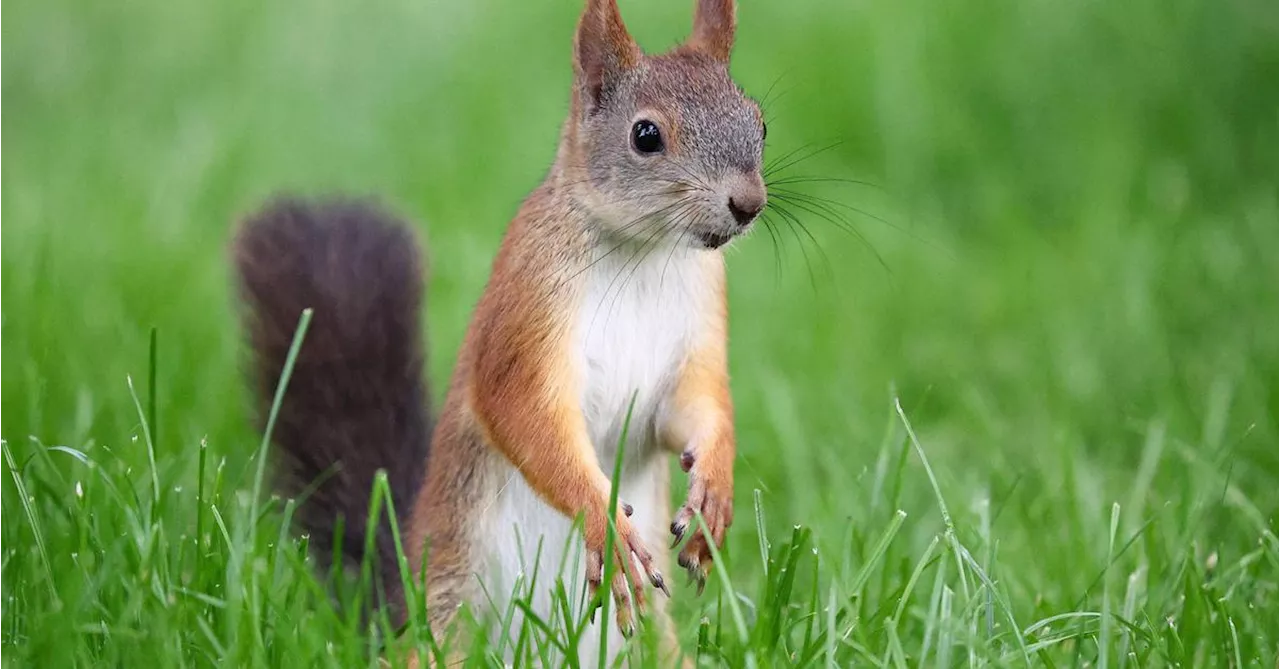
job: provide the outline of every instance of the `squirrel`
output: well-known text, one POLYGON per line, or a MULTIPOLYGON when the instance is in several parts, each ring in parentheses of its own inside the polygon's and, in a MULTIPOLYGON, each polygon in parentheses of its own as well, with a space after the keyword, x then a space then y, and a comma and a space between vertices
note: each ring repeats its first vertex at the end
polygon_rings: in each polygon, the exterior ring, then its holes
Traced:
MULTIPOLYGON (((386 471, 414 578, 425 558, 426 619, 434 630, 451 625, 462 606, 506 611, 517 585, 537 580, 531 608, 550 619, 555 581, 610 591, 616 602, 615 624, 592 622, 580 647, 583 660, 594 659, 602 633, 614 653, 635 627, 635 612, 648 611, 670 648, 675 645, 675 626, 650 587, 667 593, 668 557, 656 550, 673 537, 679 563, 701 586, 733 520, 735 438, 727 359, 726 244, 749 231, 768 199, 760 168, 766 129, 759 107, 728 74, 736 21, 734 0, 697 0, 692 34, 680 45, 660 55, 646 55, 629 35, 615 0, 587 0, 575 33, 571 101, 553 165, 510 222, 459 353, 443 407, 433 421, 420 341, 425 268, 409 226, 371 202, 277 198, 241 222, 232 249, 259 406, 268 409, 302 310, 315 310, 270 437, 287 463, 282 485, 294 490, 321 481, 299 510, 301 526, 318 542, 332 536, 343 519, 337 549, 350 560, 362 560, 372 481, 379 468, 386 471), (672 514, 669 486, 671 454, 688 476, 686 502, 672 514), (604 555, 609 523, 616 527, 615 555, 604 555), (610 480, 619 445, 623 447, 620 479, 610 480), (614 561, 613 582, 601 584, 606 558, 614 561), (610 518, 610 495, 616 484, 619 504, 610 518)), ((375 546, 384 573, 398 575, 395 551, 384 527, 375 546)), ((397 575, 384 586, 403 605, 397 575)))

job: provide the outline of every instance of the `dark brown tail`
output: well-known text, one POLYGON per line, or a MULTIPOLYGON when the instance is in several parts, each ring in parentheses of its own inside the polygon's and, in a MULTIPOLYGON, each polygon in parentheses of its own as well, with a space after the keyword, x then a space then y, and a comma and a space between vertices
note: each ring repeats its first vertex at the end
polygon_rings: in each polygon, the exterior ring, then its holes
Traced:
MULTIPOLYGON (((265 424, 301 314, 308 307, 314 312, 279 410, 272 437, 281 492, 295 497, 311 486, 318 486, 297 510, 299 524, 310 534, 317 558, 327 565, 336 548, 350 564, 362 561, 374 474, 385 469, 399 519, 407 518, 425 474, 431 430, 429 398, 423 375, 424 359, 421 342, 423 274, 415 237, 406 225, 371 203, 347 200, 309 202, 279 197, 245 220, 233 244, 234 265, 249 345, 260 427, 265 424)), ((383 521, 377 531, 377 564, 384 593, 397 608, 402 594, 390 527, 383 521)))

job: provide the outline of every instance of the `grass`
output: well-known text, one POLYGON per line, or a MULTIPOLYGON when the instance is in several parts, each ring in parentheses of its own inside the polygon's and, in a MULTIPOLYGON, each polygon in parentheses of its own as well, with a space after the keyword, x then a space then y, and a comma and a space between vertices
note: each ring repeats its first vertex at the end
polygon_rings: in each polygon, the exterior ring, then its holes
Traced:
MULTIPOLYGON (((1276 7, 1262 3, 1154 0, 1108 3, 755 1, 743 3, 734 72, 767 105, 770 159, 820 152, 788 168, 804 229, 781 223, 731 251, 731 360, 740 444, 736 522, 705 595, 677 586, 672 599, 685 650, 712 666, 1275 666, 1277 662, 1277 330, 1276 7)), ((375 666, 375 650, 352 607, 367 593, 357 577, 330 596, 288 523, 293 503, 254 495, 259 438, 249 427, 224 253, 231 222, 274 189, 381 193, 430 238, 430 371, 438 398, 506 220, 549 163, 567 98, 569 46, 578 3, 299 2, 95 3, 26 0, 5 5, 3 156, 3 656, 6 666, 375 666)), ((622 2, 639 41, 653 50, 676 42, 688 27, 688 1, 622 2)), ((563 615, 524 628, 514 652, 526 662, 574 639, 563 615)), ((407 638, 424 646, 448 642, 413 624, 407 638)), ((497 649, 475 644, 473 663, 493 665, 497 649)), ((651 637, 632 644, 652 661, 651 637)))

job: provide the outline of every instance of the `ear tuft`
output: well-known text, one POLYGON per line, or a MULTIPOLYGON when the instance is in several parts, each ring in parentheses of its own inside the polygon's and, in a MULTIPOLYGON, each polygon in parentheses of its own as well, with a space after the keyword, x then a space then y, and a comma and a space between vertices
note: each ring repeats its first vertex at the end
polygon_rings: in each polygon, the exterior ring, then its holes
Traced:
POLYGON ((576 82, 589 106, 598 105, 605 91, 625 72, 639 63, 642 54, 623 23, 616 0, 587 0, 587 4, 581 17, 575 38, 574 68, 576 82))
POLYGON ((736 0, 697 0, 692 34, 687 42, 688 46, 722 62, 728 63, 733 46, 736 23, 736 0))

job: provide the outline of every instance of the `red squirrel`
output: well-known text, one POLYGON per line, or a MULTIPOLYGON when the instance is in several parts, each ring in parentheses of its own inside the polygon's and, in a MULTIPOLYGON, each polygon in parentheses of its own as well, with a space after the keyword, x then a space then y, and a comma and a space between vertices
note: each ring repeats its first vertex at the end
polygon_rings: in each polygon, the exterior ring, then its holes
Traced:
MULTIPOLYGON (((550 617, 552 583, 601 585, 612 485, 619 487, 613 593, 617 614, 611 637, 633 631, 633 608, 649 610, 671 645, 675 634, 661 598, 646 589, 666 590, 667 540, 685 541, 677 562, 702 584, 712 563, 710 544, 720 545, 733 519, 735 439, 727 364, 727 313, 723 247, 750 230, 768 198, 760 170, 766 128, 758 104, 743 93, 727 72, 736 26, 733 0, 697 0, 692 36, 666 54, 646 55, 628 34, 615 0, 587 0, 574 40, 572 101, 552 168, 511 220, 460 351, 443 407, 433 425, 419 339, 423 280, 417 242, 404 224, 371 203, 277 199, 243 221, 232 247, 259 400, 266 413, 302 310, 315 309, 271 438, 285 461, 281 486, 293 491, 323 479, 299 514, 314 543, 332 537, 337 517, 343 518, 342 553, 361 560, 372 479, 380 467, 388 474, 413 574, 426 558, 427 619, 436 630, 449 625, 462 605, 505 611, 520 575, 528 581, 541 549, 533 608, 550 617), (688 477, 685 504, 671 513, 668 454, 675 454, 688 477), (629 408, 631 412, 619 481, 609 480, 629 408), (709 536, 695 523, 695 511, 705 519, 709 536)), ((399 596, 395 552, 384 528, 376 545, 389 589, 399 596)), ((590 627, 582 656, 594 659, 603 622, 590 627)))

